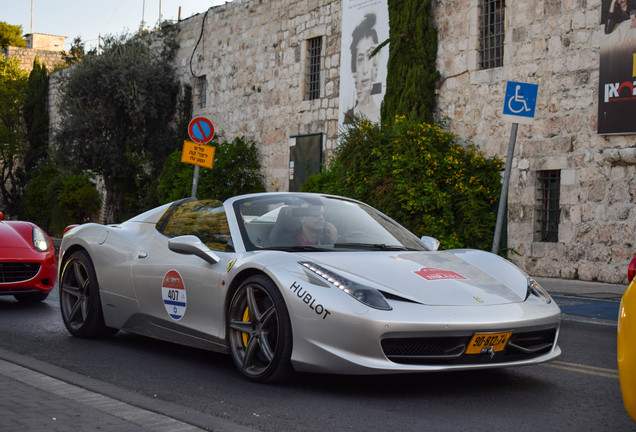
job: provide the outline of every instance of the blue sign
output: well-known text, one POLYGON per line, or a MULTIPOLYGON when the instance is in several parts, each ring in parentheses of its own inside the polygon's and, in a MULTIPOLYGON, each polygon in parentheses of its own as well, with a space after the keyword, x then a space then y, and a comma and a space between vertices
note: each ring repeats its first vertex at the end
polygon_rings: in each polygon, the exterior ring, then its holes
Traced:
POLYGON ((518 82, 508 81, 507 83, 503 113, 504 119, 515 123, 533 124, 535 111, 538 89, 538 85, 518 82))

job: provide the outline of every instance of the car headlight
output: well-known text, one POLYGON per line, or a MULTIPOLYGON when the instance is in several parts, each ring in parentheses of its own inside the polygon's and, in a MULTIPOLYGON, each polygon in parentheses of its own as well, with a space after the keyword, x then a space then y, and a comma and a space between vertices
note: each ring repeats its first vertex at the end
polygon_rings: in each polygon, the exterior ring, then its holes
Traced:
POLYGON ((527 275, 527 291, 526 300, 531 294, 539 298, 545 302, 549 304, 552 300, 549 294, 542 288, 538 282, 531 277, 527 275))
POLYGON ((303 266, 319 277, 333 286, 336 287, 367 306, 377 309, 384 310, 392 310, 392 308, 388 303, 380 291, 349 280, 312 262, 298 262, 303 266))
POLYGON ((47 251, 50 247, 49 241, 43 231, 39 227, 34 227, 32 233, 32 237, 33 245, 35 249, 41 252, 47 251))

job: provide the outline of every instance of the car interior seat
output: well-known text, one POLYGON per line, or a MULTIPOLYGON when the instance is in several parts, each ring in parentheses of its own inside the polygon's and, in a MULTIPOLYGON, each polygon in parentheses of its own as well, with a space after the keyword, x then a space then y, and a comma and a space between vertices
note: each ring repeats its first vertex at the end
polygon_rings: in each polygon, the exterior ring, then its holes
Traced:
POLYGON ((293 245, 297 243, 296 234, 301 228, 300 218, 292 214, 292 208, 287 206, 281 208, 273 228, 270 234, 270 244, 273 246, 278 246, 293 245))

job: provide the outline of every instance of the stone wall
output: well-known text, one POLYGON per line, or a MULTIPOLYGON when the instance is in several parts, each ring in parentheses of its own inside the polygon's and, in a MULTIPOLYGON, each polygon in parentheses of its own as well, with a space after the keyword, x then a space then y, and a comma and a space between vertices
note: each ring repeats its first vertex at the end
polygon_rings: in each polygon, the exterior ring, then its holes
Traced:
POLYGON ((478 71, 478 36, 479 0, 447 1, 435 0, 431 11, 439 32, 438 68, 444 77, 439 88, 437 117, 447 117, 452 131, 474 142, 490 155, 506 157, 512 124, 501 120, 507 80, 539 84, 535 123, 531 125, 519 125, 512 168, 508 204, 508 246, 515 251, 509 257, 529 273, 538 276, 625 283, 627 266, 636 248, 636 138, 632 136, 601 136, 597 134, 597 124, 600 39, 602 34, 600 0, 537 0, 506 2, 506 25, 503 67, 478 71), (561 169, 559 238, 557 243, 538 242, 536 234, 537 206, 537 170, 561 169))
POLYGON ((340 53, 341 2, 331 0, 268 0, 235 0, 222 6, 215 7, 179 23, 178 41, 180 45, 177 66, 181 82, 190 84, 196 91, 196 78, 205 75, 207 83, 206 108, 195 108, 194 115, 206 116, 213 122, 218 140, 230 140, 240 135, 258 142, 267 189, 271 191, 288 190, 289 178, 289 145, 295 135, 323 133, 323 153, 326 157, 337 144, 338 128, 338 100, 340 53), (323 37, 323 53, 321 98, 313 100, 303 100, 307 45, 307 40, 314 37, 323 37))
POLYGON ((8 58, 20 58, 20 68, 29 71, 31 71, 33 67, 33 63, 36 57, 39 59, 40 64, 44 64, 49 72, 53 71, 56 67, 67 65, 61 56, 61 51, 53 51, 41 49, 36 49, 20 47, 14 47, 10 46, 1 50, 1 53, 8 58))

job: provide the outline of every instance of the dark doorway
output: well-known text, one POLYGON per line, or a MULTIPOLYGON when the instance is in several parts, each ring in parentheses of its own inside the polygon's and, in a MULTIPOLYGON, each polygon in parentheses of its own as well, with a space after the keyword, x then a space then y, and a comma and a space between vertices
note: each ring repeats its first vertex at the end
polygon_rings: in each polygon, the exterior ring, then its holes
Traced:
POLYGON ((321 172, 322 158, 322 133, 313 134, 293 136, 290 138, 295 138, 295 145, 290 146, 290 170, 289 191, 295 192, 300 191, 300 187, 310 176, 321 172))

